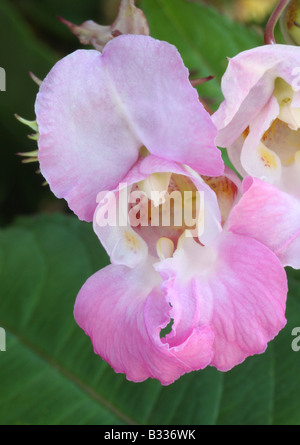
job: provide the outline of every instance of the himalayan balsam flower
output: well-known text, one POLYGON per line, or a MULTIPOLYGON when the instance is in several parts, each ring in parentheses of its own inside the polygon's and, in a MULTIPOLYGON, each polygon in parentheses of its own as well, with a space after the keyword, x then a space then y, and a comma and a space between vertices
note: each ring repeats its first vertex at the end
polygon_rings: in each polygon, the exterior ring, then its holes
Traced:
MULTIPOLYGON (((197 93, 190 84, 187 71, 178 52, 173 46, 146 36, 119 36, 106 45, 102 54, 93 50, 76 51, 56 64, 42 84, 36 102, 36 110, 39 133, 39 159, 42 172, 56 196, 66 199, 70 207, 81 219, 94 220, 94 230, 110 256, 112 264, 91 277, 80 290, 74 309, 76 321, 91 338, 96 353, 109 362, 116 372, 125 373, 129 380, 142 381, 150 377, 159 379, 166 386, 185 373, 212 365, 225 372, 251 355, 261 353, 285 324, 285 305, 287 290, 286 274, 280 262, 289 236, 289 227, 283 227, 280 220, 275 226, 280 238, 277 246, 264 230, 260 240, 255 239, 258 231, 253 221, 259 216, 266 227, 274 220, 270 218, 280 210, 276 199, 270 200, 269 185, 258 179, 246 178, 242 188, 238 178, 227 169, 223 176, 224 167, 219 150, 215 147, 216 127, 199 101, 197 93), (135 225, 131 217, 129 226, 101 224, 103 203, 110 209, 124 194, 138 192, 145 194, 135 215, 147 218, 135 225), (171 210, 173 221, 169 226, 150 223, 154 209, 164 216, 164 200, 154 193, 173 192, 191 192, 190 200, 174 205, 171 210), (202 231, 173 222, 189 207, 197 211, 197 192, 201 192, 204 213, 198 213, 202 231), (254 204, 258 194, 262 204, 258 209, 254 204), (264 201, 269 203, 264 212, 264 201)), ((284 201, 283 192, 277 191, 285 210, 292 212, 289 203, 284 201)), ((126 205, 125 215, 135 209, 126 205)))
POLYGON ((189 74, 176 48, 170 44, 145 36, 124 35, 115 38, 106 45, 102 54, 95 50, 78 50, 58 62, 49 73, 40 88, 35 107, 39 131, 38 152, 41 171, 55 195, 66 199, 70 208, 83 220, 91 221, 96 207, 96 198, 99 191, 113 189, 120 183, 136 162, 148 152, 162 158, 186 164, 203 174, 213 176, 222 174, 224 167, 220 152, 214 142, 217 132, 208 114, 200 102, 196 91, 189 82, 189 74))
MULTIPOLYGON (((91 339, 96 353, 104 359, 119 373, 125 373, 128 379, 137 382, 150 378, 157 378, 164 385, 170 384, 184 373, 201 369, 209 365, 225 372, 240 363, 248 356, 264 352, 269 341, 273 339, 285 325, 285 305, 287 290, 286 274, 277 257, 271 250, 253 238, 236 233, 234 229, 235 220, 233 212, 238 207, 241 197, 239 180, 232 171, 226 170, 225 175, 219 178, 201 177, 190 169, 172 162, 164 161, 151 155, 138 161, 125 180, 130 190, 144 189, 145 180, 150 185, 154 183, 166 184, 166 191, 201 191, 204 201, 203 230, 198 237, 189 237, 185 226, 151 227, 150 223, 131 226, 110 226, 102 223, 104 217, 103 206, 108 210, 111 201, 114 206, 125 190, 115 191, 116 199, 106 199, 102 193, 94 218, 94 230, 110 256, 112 264, 91 276, 83 286, 77 297, 74 312, 76 321, 91 339), (167 327, 170 332, 163 336, 161 331, 167 327)), ((161 207, 162 214, 164 205, 152 201, 146 192, 148 198, 140 208, 139 218, 143 219, 142 207, 161 207)), ((263 195, 265 183, 258 181, 257 185, 263 195)), ((179 211, 175 205, 174 212, 179 211)), ((244 203, 248 200, 245 194, 244 203)))
POLYGON ((252 207, 260 207, 262 216, 264 211, 268 212, 268 204, 278 198, 278 206, 272 217, 277 221, 281 221, 282 229, 277 232, 262 218, 257 219, 251 233, 256 232, 256 239, 263 239, 268 232, 269 245, 272 249, 276 245, 284 265, 290 265, 296 268, 300 268, 300 186, 300 47, 274 44, 260 47, 241 53, 231 59, 222 80, 222 89, 225 100, 213 116, 213 120, 219 131, 216 142, 219 146, 226 147, 233 165, 243 177, 250 175, 269 183, 269 200, 265 201, 252 189, 253 196, 252 207), (288 205, 292 210, 292 217, 287 211, 288 205), (276 187, 284 192, 280 194, 276 187), (290 235, 286 238, 287 229, 290 235), (261 225, 261 230, 256 229, 261 225))

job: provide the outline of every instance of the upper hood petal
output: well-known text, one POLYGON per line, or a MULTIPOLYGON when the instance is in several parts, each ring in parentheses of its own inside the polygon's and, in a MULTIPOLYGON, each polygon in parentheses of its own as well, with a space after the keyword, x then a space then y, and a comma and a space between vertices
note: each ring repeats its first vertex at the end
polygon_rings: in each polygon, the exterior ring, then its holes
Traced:
POLYGON ((219 152, 214 143, 217 130, 199 100, 197 92, 190 84, 188 71, 175 47, 147 36, 121 35, 107 44, 102 54, 94 50, 79 50, 64 58, 55 65, 42 84, 35 105, 39 132, 39 160, 42 173, 55 194, 66 199, 71 209, 82 219, 90 221, 95 210, 97 193, 102 190, 110 190, 118 184, 138 159, 140 148, 145 145, 149 152, 166 159, 187 164, 202 174, 217 175, 222 174, 224 166, 219 152))

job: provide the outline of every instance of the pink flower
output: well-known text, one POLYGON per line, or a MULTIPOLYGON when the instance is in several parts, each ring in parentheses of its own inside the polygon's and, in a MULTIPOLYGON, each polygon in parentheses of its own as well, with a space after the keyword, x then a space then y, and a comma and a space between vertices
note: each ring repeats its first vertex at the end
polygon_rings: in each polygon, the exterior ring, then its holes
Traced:
POLYGON ((300 47, 274 44, 260 47, 244 52, 229 60, 229 64, 222 81, 222 88, 225 99, 216 113, 212 117, 219 131, 216 141, 219 146, 227 147, 230 159, 237 170, 243 177, 250 175, 258 179, 247 179, 245 186, 246 205, 243 199, 234 212, 235 230, 253 237, 267 245, 278 255, 283 265, 300 269, 300 185, 300 68, 298 64, 300 57, 300 47), (270 185, 264 188, 264 193, 260 195, 261 185, 259 180, 267 181, 270 185))
MULTIPOLYGON (((102 224, 104 216, 103 205, 107 211, 120 200, 126 188, 111 194, 99 196, 99 204, 94 216, 94 229, 110 256, 112 264, 90 277, 79 292, 75 305, 74 313, 76 321, 91 339, 96 353, 109 363, 117 373, 126 373, 127 379, 138 382, 150 377, 158 379, 164 385, 168 385, 185 373, 212 365, 223 371, 227 371, 250 355, 262 353, 268 344, 285 325, 285 305, 287 290, 286 274, 277 257, 269 248, 253 238, 235 231, 236 220, 232 215, 242 199, 247 200, 247 195, 241 198, 240 180, 227 169, 224 176, 217 178, 201 177, 189 168, 150 155, 138 161, 125 179, 129 191, 143 190, 147 201, 140 200, 139 217, 144 221, 143 209, 159 207, 163 216, 165 201, 150 193, 154 184, 160 191, 201 192, 201 198, 204 202, 204 213, 199 216, 198 222, 203 219, 203 231, 199 231, 199 236, 187 236, 188 232, 186 225, 165 227, 161 225, 150 227, 142 223, 138 226, 106 226, 102 224), (162 331, 166 326, 170 332, 163 336, 162 331)), ((174 214, 183 212, 177 202, 174 206, 174 214)), ((260 182, 262 194, 266 183, 260 182)), ((184 200, 184 206, 191 202, 184 200)))
POLYGON ((233 164, 242 176, 250 175, 266 181, 300 199, 299 175, 300 166, 300 47, 275 44, 260 47, 241 53, 229 61, 228 67, 222 79, 222 88, 225 99, 218 111, 214 114, 213 119, 219 131, 217 139, 217 144, 228 149, 229 156, 233 164))
POLYGON ((215 145, 217 130, 190 83, 188 73, 175 47, 147 36, 124 35, 115 38, 106 45, 102 54, 93 50, 77 51, 58 62, 42 83, 36 102, 36 110, 39 133, 38 154, 42 173, 56 195, 67 200, 70 208, 82 219, 94 221, 94 230, 110 256, 111 264, 88 279, 77 296, 74 311, 76 321, 91 339, 96 352, 118 372, 125 373, 128 379, 137 382, 152 377, 168 385, 187 372, 213 366, 222 371, 227 371, 250 355, 262 353, 284 325, 287 282, 283 264, 296 261, 298 207, 291 209, 291 201, 285 199, 285 193, 258 179, 246 178, 242 186, 237 176, 228 169, 224 170, 220 152, 215 145), (292 216, 290 224, 282 218, 283 210, 292 216), (172 200, 167 197, 174 193, 172 200))
POLYGON ((113 189, 119 184, 138 160, 149 153, 165 159, 186 164, 203 174, 215 176, 222 174, 224 167, 220 153, 214 142, 217 132, 210 117, 199 101, 197 91, 190 85, 188 73, 176 48, 169 44, 146 36, 124 35, 115 38, 106 45, 102 54, 95 50, 79 50, 64 58, 55 65, 42 84, 36 100, 36 114, 39 131, 38 152, 41 171, 56 196, 67 200, 69 207, 83 220, 91 221, 96 207, 96 198, 99 191, 113 189))

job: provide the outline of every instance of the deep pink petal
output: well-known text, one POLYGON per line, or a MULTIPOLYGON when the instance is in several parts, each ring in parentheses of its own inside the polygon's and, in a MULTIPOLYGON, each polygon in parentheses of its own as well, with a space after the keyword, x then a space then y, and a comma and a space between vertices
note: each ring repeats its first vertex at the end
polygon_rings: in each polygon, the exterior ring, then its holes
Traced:
POLYGON ((287 292, 287 278, 284 270, 273 253, 263 245, 249 238, 228 234, 220 244, 219 255, 220 267, 217 280, 211 283, 212 292, 216 297, 214 301, 214 310, 211 325, 216 338, 215 343, 215 354, 211 364, 220 370, 225 371, 242 361, 248 356, 264 352, 269 341, 273 339, 286 324, 285 313, 285 308, 287 292), (226 289, 224 296, 220 295, 220 289, 226 289))
POLYGON ((159 288, 160 278, 151 265, 143 265, 134 269, 129 269, 124 266, 109 266, 101 270, 88 279, 78 294, 74 311, 75 318, 80 327, 91 337, 95 353, 98 354, 112 366, 117 373, 126 373, 127 379, 137 382, 143 381, 149 377, 159 379, 163 385, 170 384, 184 373, 203 368, 210 362, 212 355, 213 334, 208 326, 196 328, 191 332, 189 337, 174 346, 170 345, 160 337, 160 330, 170 322, 170 305, 159 288))
POLYGON ((256 178, 247 177, 243 182, 244 192, 242 197, 229 216, 228 228, 233 232, 254 238, 266 245, 278 256, 284 266, 291 266, 295 268, 300 268, 300 200, 280 190, 274 186, 256 178))
POLYGON ((102 55, 95 50, 79 50, 58 62, 50 72, 41 86, 36 103, 36 112, 39 129, 39 159, 42 172, 55 195, 66 199, 71 209, 82 219, 91 221, 96 205, 96 194, 102 190, 110 190, 119 184, 138 158, 140 147, 145 146, 153 154, 166 159, 187 164, 203 174, 218 175, 224 170, 220 152, 215 146, 216 129, 210 117, 199 101, 197 92, 189 82, 188 73, 176 48, 170 44, 145 36, 124 35, 114 39, 106 45, 102 55))
MULTIPOLYGON (((216 241, 215 245, 208 248, 199 245, 191 240, 187 241, 187 245, 171 258, 156 267, 161 274, 171 302, 198 299, 198 308, 194 315, 188 314, 193 321, 194 326, 210 326, 215 336, 214 347, 214 356, 210 364, 225 372, 243 361, 246 357, 264 352, 269 341, 273 339, 284 326, 286 322, 284 314, 287 289, 287 281, 285 272, 276 256, 265 246, 253 239, 230 233, 223 232, 216 241)), ((187 333, 180 328, 181 336, 187 333)))

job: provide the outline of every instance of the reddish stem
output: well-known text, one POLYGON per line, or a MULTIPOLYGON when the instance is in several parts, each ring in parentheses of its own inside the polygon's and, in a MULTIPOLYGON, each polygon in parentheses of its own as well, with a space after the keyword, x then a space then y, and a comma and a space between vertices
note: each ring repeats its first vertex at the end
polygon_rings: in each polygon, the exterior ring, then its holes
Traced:
POLYGON ((193 87, 195 87, 206 82, 211 80, 215 78, 215 76, 207 76, 207 77, 195 79, 190 79, 190 83, 191 83, 193 87))
POLYGON ((276 41, 274 35, 274 30, 278 20, 280 17, 283 11, 286 7, 290 0, 280 0, 277 6, 273 12, 266 26, 264 36, 264 40, 266 45, 269 44, 276 44, 276 41))

